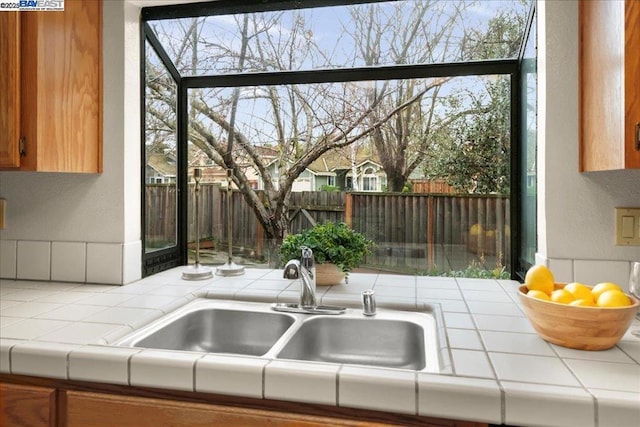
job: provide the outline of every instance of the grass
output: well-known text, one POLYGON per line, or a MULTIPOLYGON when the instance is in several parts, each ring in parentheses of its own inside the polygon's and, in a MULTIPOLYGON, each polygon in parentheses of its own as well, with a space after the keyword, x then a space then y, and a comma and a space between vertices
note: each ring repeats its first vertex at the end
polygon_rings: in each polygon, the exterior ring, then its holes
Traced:
POLYGON ((502 263, 503 254, 499 254, 497 258, 495 267, 491 269, 486 267, 484 255, 480 255, 480 261, 472 260, 467 268, 463 270, 449 270, 445 271, 441 270, 436 266, 426 271, 423 275, 430 276, 470 278, 491 279, 510 279, 510 274, 502 263))

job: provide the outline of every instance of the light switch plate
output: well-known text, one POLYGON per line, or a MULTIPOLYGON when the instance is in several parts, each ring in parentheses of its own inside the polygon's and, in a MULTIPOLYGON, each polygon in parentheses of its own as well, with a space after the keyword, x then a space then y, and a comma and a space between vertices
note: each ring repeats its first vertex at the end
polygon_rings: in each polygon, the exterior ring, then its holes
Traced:
POLYGON ((640 208, 615 208, 616 218, 616 245, 633 246, 640 246, 640 208))

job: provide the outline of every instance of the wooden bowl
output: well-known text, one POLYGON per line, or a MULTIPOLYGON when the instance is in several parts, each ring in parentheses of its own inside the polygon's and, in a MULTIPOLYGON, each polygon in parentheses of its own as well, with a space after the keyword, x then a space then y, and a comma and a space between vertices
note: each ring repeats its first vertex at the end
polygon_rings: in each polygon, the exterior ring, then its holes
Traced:
MULTIPOLYGON (((544 339, 552 343, 565 347, 584 350, 603 350, 613 347, 625 333, 632 322, 640 304, 637 298, 627 295, 634 304, 626 307, 611 308, 572 306, 538 299, 525 295, 529 291, 524 285, 519 288, 519 296, 524 310, 536 332, 544 339)), ((562 289, 565 284, 556 284, 555 289, 562 289)))

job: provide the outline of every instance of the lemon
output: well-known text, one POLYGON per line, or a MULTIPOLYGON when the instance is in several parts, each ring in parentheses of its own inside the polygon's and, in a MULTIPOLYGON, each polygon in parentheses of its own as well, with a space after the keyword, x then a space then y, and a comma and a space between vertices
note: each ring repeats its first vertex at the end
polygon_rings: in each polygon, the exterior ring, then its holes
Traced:
POLYGON ((570 302, 569 305, 573 306, 594 307, 596 306, 596 304, 591 296, 587 299, 574 299, 576 300, 570 302))
POLYGON ((546 300, 550 300, 550 299, 549 295, 544 292, 537 290, 531 290, 527 292, 527 296, 529 296, 537 299, 546 300))
POLYGON ((597 302, 598 307, 623 307, 631 305, 630 299, 622 292, 618 290, 609 290, 604 292, 598 297, 597 302))
POLYGON ((623 292, 622 291, 621 287, 614 283, 610 282, 602 282, 593 287, 591 291, 594 299, 597 302, 600 295, 605 292, 609 290, 617 290, 621 292, 623 292))
POLYGON ((564 289, 557 289, 552 292, 550 296, 551 301, 563 304, 567 304, 571 302, 575 299, 573 295, 569 292, 564 289))
POLYGON ((564 288, 565 290, 571 293, 576 300, 582 300, 580 299, 591 300, 593 303, 595 300, 590 288, 583 284, 578 282, 573 282, 568 284, 564 288))
POLYGON ((554 288, 554 278, 552 273, 545 265, 534 265, 526 273, 524 282, 529 290, 539 290, 550 295, 554 288))

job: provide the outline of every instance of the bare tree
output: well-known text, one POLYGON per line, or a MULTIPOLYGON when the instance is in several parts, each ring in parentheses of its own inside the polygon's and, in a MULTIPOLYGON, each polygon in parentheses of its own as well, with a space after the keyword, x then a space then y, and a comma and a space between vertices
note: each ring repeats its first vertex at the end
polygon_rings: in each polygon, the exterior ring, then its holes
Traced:
MULTIPOLYGON (((372 3, 365 8, 351 9, 352 19, 357 25, 351 29, 344 29, 354 41, 368 66, 455 62, 463 60, 467 54, 467 30, 464 25, 464 13, 474 2, 446 2, 425 1, 412 3, 399 2, 391 6, 372 3)), ((369 118, 370 122, 378 121, 390 111, 395 111, 393 117, 376 127, 370 139, 378 154, 387 177, 388 191, 401 191, 410 175, 425 159, 433 139, 433 134, 453 120, 452 116, 443 117, 437 113, 442 104, 441 90, 452 78, 410 79, 380 82, 371 88, 368 99, 370 105, 375 105, 374 113, 369 118)))
MULTIPOLYGON (((199 148, 219 166, 233 171, 233 181, 251 207, 270 238, 281 239, 289 229, 288 203, 293 182, 312 162, 329 150, 346 146, 372 132, 379 124, 375 123, 363 128, 368 112, 358 112, 350 101, 355 89, 344 84, 285 85, 262 87, 200 89, 189 94, 189 141, 199 148), (260 175, 264 186, 264 194, 259 194, 253 189, 238 159, 248 159, 260 175), (273 176, 269 160, 261 156, 260 145, 265 143, 276 149, 280 157, 276 160, 278 176, 273 176), (251 111, 259 106, 259 112, 251 111)), ((182 25, 172 30, 179 33, 179 43, 170 43, 168 47, 181 72, 199 72, 198 67, 225 59, 231 72, 250 72, 277 69, 288 69, 307 60, 312 51, 318 51, 308 33, 302 15, 294 19, 292 30, 284 31, 278 25, 281 16, 274 14, 267 21, 264 16, 247 14, 237 17, 239 40, 216 55, 199 56, 199 49, 194 48, 196 34, 202 34, 203 20, 193 19, 190 25, 182 25)), ((175 115, 175 86, 168 74, 160 71, 158 62, 148 61, 149 74, 157 77, 146 80, 151 100, 147 105, 149 114, 160 126, 155 127, 151 140, 162 139, 160 128, 164 129, 163 134, 175 134, 176 126, 175 115)), ((210 40, 201 43, 211 50, 212 46, 223 46, 210 40)), ((165 31, 164 40, 176 40, 165 31)))
MULTIPOLYGON (((314 161, 328 151, 358 143, 373 143, 378 152, 393 192, 401 189, 409 175, 422 160, 429 144, 429 134, 446 120, 437 115, 440 90, 449 78, 434 79, 392 80, 220 88, 194 89, 189 91, 189 141, 220 167, 232 170, 233 181, 255 214, 270 239, 281 240, 288 231, 290 194, 294 181, 314 161), (247 161, 260 176, 265 190, 260 194, 253 189, 244 166, 247 161), (269 147, 278 153, 277 159, 266 159, 260 147, 269 147)), ((154 29, 181 73, 189 75, 243 73, 353 66, 367 66, 430 63, 464 59, 465 33, 462 12, 471 3, 464 1, 444 2, 424 1, 364 5, 349 8, 351 17, 338 38, 351 41, 351 52, 340 52, 336 46, 321 46, 323 40, 315 35, 305 11, 280 12, 199 18, 154 24, 154 29)), ((168 74, 161 72, 158 61, 147 61, 149 74, 159 77, 146 80, 150 101, 146 104, 154 130, 175 134, 175 89, 168 74)), ((149 141, 164 139, 159 134, 149 137, 149 141)))

